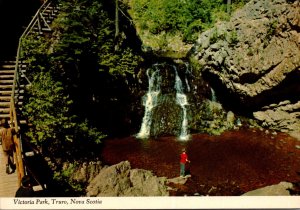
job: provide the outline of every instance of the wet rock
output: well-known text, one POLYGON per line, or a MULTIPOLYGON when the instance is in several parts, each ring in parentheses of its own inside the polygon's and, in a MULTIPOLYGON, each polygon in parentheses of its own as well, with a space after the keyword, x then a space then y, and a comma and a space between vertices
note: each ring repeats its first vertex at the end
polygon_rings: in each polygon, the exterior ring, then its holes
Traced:
POLYGON ((227 114, 226 120, 227 118, 228 127, 233 127, 235 119, 235 116, 233 112, 231 111, 230 110, 227 114))
POLYGON ((293 184, 292 183, 284 182, 280 182, 279 184, 275 185, 273 185, 265 187, 251 191, 248 192, 242 195, 243 196, 286 196, 290 195, 289 190, 293 188, 293 184))
POLYGON ((157 106, 153 108, 153 114, 151 127, 150 132, 151 137, 152 136, 167 135, 173 135, 178 136, 180 133, 182 121, 182 108, 177 103, 175 94, 166 94, 164 95, 160 95, 159 98, 157 106))
POLYGON ((165 186, 166 178, 162 177, 156 177, 149 171, 141 169, 131 169, 130 163, 128 161, 124 161, 117 164, 109 167, 103 168, 100 172, 89 184, 87 188, 87 196, 164 196, 168 195, 167 187, 165 186))
POLYGON ((182 177, 174 177, 176 178, 169 179, 167 180, 169 184, 170 183, 179 184, 184 185, 186 183, 187 179, 188 178, 182 177))

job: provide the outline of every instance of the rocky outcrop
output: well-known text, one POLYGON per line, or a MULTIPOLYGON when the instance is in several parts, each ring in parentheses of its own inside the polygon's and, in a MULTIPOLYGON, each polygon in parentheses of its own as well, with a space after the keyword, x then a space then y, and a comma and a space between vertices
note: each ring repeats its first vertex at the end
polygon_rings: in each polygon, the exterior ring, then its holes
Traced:
POLYGON ((290 132, 291 135, 295 137, 300 139, 300 133, 296 131, 298 131, 300 127, 300 101, 294 104, 287 100, 288 101, 284 101, 279 104, 272 104, 269 106, 263 107, 262 111, 258 111, 254 113, 255 118, 263 122, 263 126, 269 127, 269 128, 282 131, 283 132, 290 132))
POLYGON ((280 182, 279 184, 275 185, 268 186, 251 191, 248 192, 242 195, 243 196, 289 196, 290 194, 289 190, 293 188, 293 184, 288 182, 280 182))
MULTIPOLYGON (((77 182, 82 183, 87 183, 91 181, 100 171, 103 167, 101 161, 95 161, 97 162, 92 161, 90 162, 85 162, 81 164, 78 164, 78 167, 74 171, 71 177, 71 179, 77 182)), ((68 168, 68 164, 69 165, 71 164, 66 163, 64 167, 64 168, 68 168)))
POLYGON ((87 188, 87 196, 165 196, 169 195, 167 188, 165 184, 167 179, 163 177, 156 177, 149 171, 141 169, 131 169, 130 163, 128 161, 124 161, 120 163, 109 167, 103 168, 100 172, 89 184, 87 188))
POLYGON ((214 28, 201 34, 197 42, 191 52, 191 59, 202 66, 203 75, 208 75, 208 78, 214 78, 210 81, 221 90, 226 89, 226 93, 236 99, 235 103, 238 103, 238 108, 248 109, 252 112, 255 111, 254 117, 273 129, 296 133, 300 131, 299 106, 300 96, 300 1, 275 0, 273 1, 266 0, 252 0, 241 9, 234 14, 229 22, 220 23, 214 28), (287 103, 282 101, 290 101, 287 103))

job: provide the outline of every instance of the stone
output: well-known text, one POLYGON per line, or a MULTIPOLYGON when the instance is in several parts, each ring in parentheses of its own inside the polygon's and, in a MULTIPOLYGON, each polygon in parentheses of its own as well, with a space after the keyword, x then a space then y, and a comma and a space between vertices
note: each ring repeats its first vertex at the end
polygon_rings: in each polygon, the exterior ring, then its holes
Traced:
POLYGON ((94 179, 88 184, 87 191, 87 196, 137 196, 165 196, 169 195, 166 184, 167 180, 165 177, 157 177, 153 175, 151 171, 140 169, 131 169, 130 163, 128 161, 124 161, 117 164, 108 167, 104 167, 94 179))
POLYGON ((227 118, 226 116, 227 122, 229 127, 232 127, 234 125, 235 117, 234 113, 231 111, 230 110, 227 114, 227 118))
POLYGON ((279 184, 275 185, 268 186, 251 191, 248 192, 242 195, 243 196, 289 196, 290 194, 288 190, 293 188, 293 184, 288 182, 280 182, 279 184))
POLYGON ((188 178, 182 177, 174 177, 176 178, 167 179, 167 182, 170 183, 179 184, 184 185, 186 183, 187 179, 188 178))

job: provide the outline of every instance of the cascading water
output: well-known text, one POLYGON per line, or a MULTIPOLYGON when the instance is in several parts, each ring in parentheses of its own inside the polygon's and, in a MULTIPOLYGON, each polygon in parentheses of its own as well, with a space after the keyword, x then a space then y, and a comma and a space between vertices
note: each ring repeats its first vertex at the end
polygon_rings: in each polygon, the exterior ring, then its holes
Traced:
POLYGON ((147 72, 149 87, 148 86, 148 91, 145 98, 144 99, 143 104, 145 107, 145 113, 143 118, 141 127, 139 133, 137 134, 137 138, 139 138, 144 139, 149 137, 150 136, 150 132, 152 120, 152 112, 153 108, 157 105, 158 97, 158 96, 160 92, 161 76, 159 74, 159 70, 155 64, 155 69, 153 72, 149 72, 153 69, 148 69, 147 72))
MULTIPOLYGON (((181 107, 183 111, 183 118, 182 122, 181 131, 179 138, 181 140, 188 140, 189 138, 188 131, 188 127, 187 112, 186 105, 188 105, 188 103, 187 96, 184 94, 183 89, 182 82, 178 74, 176 67, 174 67, 176 77, 175 78, 176 99, 176 101, 181 107)), ((188 84, 188 82, 187 85, 189 88, 188 84)), ((187 80, 185 81, 187 82, 187 80)))
POLYGON ((187 91, 190 92, 191 89, 189 84, 188 81, 186 74, 187 76, 187 74, 191 74, 191 72, 189 70, 189 64, 187 63, 185 63, 186 68, 185 82, 187 87, 187 91))
MULTIPOLYGON (((173 134, 178 135, 179 128, 180 130, 179 140, 188 140, 189 138, 188 130, 187 109, 188 102, 187 97, 184 93, 184 89, 182 81, 175 66, 167 64, 155 64, 154 67, 147 70, 148 82, 149 84, 147 93, 143 99, 143 104, 145 107, 145 111, 140 130, 136 137, 142 139, 146 139, 153 135, 155 136, 161 134, 173 134), (178 111, 182 110, 182 116, 178 116, 178 111), (176 92, 176 99, 174 97, 176 92)), ((190 88, 186 76, 184 81, 188 92, 190 88)))
POLYGON ((211 101, 216 102, 217 100, 215 93, 215 92, 212 87, 211 89, 210 87, 211 91, 211 101))

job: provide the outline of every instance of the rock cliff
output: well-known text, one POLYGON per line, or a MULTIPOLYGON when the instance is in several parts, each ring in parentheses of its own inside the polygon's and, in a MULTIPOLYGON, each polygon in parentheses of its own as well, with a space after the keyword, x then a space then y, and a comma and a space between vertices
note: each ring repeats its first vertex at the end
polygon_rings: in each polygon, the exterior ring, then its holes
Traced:
POLYGON ((201 34, 195 45, 190 52, 190 58, 195 62, 201 66, 203 76, 207 78, 219 94, 219 98, 223 98, 223 103, 242 111, 246 110, 250 113, 266 127, 285 132, 289 132, 300 138, 300 21, 300 2, 297 0, 292 1, 284 0, 276 0, 272 1, 266 0, 253 0, 232 15, 230 21, 219 23, 212 29, 201 34))

